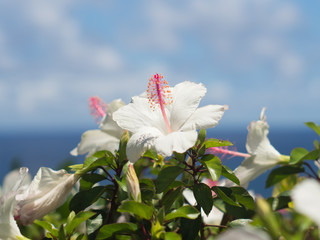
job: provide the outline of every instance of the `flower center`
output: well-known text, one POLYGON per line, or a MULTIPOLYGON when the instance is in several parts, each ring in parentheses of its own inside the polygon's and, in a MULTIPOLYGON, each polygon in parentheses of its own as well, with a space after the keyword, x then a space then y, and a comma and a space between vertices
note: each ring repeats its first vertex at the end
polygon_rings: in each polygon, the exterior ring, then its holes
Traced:
POLYGON ((90 112, 94 119, 97 123, 98 124, 101 122, 102 118, 106 115, 107 109, 107 104, 97 96, 93 97, 90 97, 89 100, 89 106, 90 112))
POLYGON ((162 114, 164 120, 168 131, 170 134, 172 131, 168 119, 166 115, 165 108, 164 106, 172 103, 172 98, 171 91, 168 84, 166 80, 164 80, 162 75, 160 74, 154 74, 149 80, 147 93, 150 105, 150 106, 154 111, 156 107, 157 106, 161 106, 160 107, 162 114))

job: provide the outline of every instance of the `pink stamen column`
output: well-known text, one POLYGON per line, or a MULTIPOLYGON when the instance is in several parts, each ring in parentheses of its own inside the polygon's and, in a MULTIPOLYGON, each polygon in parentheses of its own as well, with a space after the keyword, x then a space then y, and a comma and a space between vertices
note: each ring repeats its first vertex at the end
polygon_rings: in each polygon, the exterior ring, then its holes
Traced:
POLYGON ((172 103, 172 100, 171 91, 168 84, 166 80, 164 80, 162 75, 160 74, 154 74, 149 80, 148 88, 147 92, 150 105, 151 103, 151 108, 155 109, 155 107, 159 104, 162 114, 165 123, 169 134, 173 131, 172 130, 165 111, 165 105, 172 103))

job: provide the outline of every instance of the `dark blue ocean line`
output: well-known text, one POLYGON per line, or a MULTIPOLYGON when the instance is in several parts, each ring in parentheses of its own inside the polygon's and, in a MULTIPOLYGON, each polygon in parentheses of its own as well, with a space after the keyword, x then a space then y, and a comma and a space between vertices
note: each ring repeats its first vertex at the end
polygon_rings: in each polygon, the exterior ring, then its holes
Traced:
MULTIPOLYGON (((62 163, 67 160, 71 163, 82 163, 85 156, 74 157, 68 153, 80 142, 82 132, 73 131, 75 132, 35 133, 30 133, 0 134, 0 161, 1 165, 0 172, 0 182, 2 182, 4 175, 10 170, 11 164, 15 161, 29 168, 33 176, 41 166, 50 167, 54 169, 59 169, 62 163)), ((313 149, 313 141, 320 138, 312 131, 306 127, 301 129, 294 128, 290 129, 278 128, 274 128, 270 130, 269 137, 271 144, 282 154, 289 155, 292 149, 296 147, 303 147, 309 150, 313 149)), ((247 131, 246 129, 226 130, 213 129, 208 130, 207 137, 211 137, 231 141, 236 149, 242 152, 246 152, 245 146, 247 131)), ((264 189, 264 183, 268 173, 265 173, 250 184, 248 189, 252 189, 257 193, 268 196, 272 193, 270 189, 264 189)), ((233 170, 241 163, 242 158, 225 158, 221 160, 233 170)))

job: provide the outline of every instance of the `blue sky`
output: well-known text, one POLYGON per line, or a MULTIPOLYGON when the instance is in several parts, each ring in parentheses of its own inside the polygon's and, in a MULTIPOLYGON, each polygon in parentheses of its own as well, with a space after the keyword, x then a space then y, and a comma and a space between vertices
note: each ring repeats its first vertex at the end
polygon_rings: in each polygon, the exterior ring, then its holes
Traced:
POLYGON ((320 58, 320 18, 318 12, 320 5, 317 1, 235 0, 160 1, 61 1, 0 1, 0 132, 73 130, 97 127, 89 114, 87 103, 88 97, 98 95, 108 103, 116 98, 121 98, 128 103, 131 97, 139 94, 146 90, 148 78, 155 72, 162 73, 171 86, 186 80, 204 83, 208 91, 201 104, 229 104, 229 109, 220 123, 222 128, 242 128, 247 126, 249 122, 258 118, 262 107, 266 105, 269 124, 275 126, 303 126, 304 121, 314 121, 320 124, 320 70, 318 66, 320 58))

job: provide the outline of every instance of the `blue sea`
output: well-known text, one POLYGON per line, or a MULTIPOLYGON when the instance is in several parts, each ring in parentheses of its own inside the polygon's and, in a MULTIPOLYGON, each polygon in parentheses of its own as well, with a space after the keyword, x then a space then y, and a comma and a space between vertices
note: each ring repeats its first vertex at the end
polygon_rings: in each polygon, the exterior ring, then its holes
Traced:
MULTIPOLYGON (((1 183, 5 175, 11 169, 18 166, 24 166, 28 167, 32 176, 36 173, 39 167, 43 166, 50 167, 54 169, 60 169, 66 162, 69 164, 82 163, 85 156, 74 157, 68 153, 77 145, 80 140, 82 132, 75 132, 35 133, 0 134, 0 161, 1 165, 0 172, 0 181, 1 183)), ((272 128, 269 134, 269 138, 272 145, 282 154, 289 155, 292 149, 296 147, 303 147, 309 150, 313 150, 313 141, 319 138, 313 131, 306 127, 289 129, 279 128, 272 128)), ((207 137, 211 137, 231 141, 236 149, 241 152, 246 152, 245 147, 247 129, 239 130, 232 130, 224 131, 212 129, 208 132, 207 137)), ((268 172, 259 177, 249 185, 249 189, 252 189, 256 194, 260 194, 266 197, 271 195, 272 189, 265 189, 264 186, 268 172)), ((243 159, 238 157, 230 158, 226 158, 222 159, 224 164, 234 169, 240 164, 243 159)))

